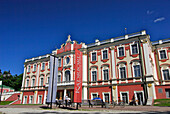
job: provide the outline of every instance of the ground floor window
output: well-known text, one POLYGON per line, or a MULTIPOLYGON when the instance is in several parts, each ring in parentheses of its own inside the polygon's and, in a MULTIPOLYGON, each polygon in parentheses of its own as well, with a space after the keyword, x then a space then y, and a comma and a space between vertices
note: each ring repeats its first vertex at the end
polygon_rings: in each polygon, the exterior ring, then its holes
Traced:
POLYGON ((136 92, 136 96, 135 94, 136 98, 138 105, 143 105, 143 92, 138 92, 140 91, 136 92))
POLYGON ((27 96, 24 96, 24 103, 22 104, 27 104, 27 96))
POLYGON ((123 102, 128 104, 128 100, 129 102, 128 98, 129 100, 128 92, 121 92, 121 99, 123 102))
POLYGON ((38 98, 38 104, 42 104, 42 95, 39 95, 38 98))
POLYGON ((33 104, 33 96, 29 96, 29 104, 33 104))
POLYGON ((166 98, 170 98, 170 89, 165 89, 166 94, 166 98))
POLYGON ((104 102, 108 102, 109 104, 110 100, 110 93, 103 93, 103 100, 104 102))

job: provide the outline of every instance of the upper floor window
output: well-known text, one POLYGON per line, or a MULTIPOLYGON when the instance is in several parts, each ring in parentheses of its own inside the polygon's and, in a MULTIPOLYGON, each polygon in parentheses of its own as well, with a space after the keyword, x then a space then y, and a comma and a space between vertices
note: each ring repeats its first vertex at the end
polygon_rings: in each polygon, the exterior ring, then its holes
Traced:
POLYGON ((126 78, 126 70, 125 69, 127 68, 123 67, 120 67, 120 78, 126 78))
POLYGON ((27 79, 26 82, 26 87, 30 86, 29 85, 29 79, 27 79))
POLYGON ((48 69, 50 69, 50 60, 48 63, 48 69))
POLYGON ((36 64, 34 64, 33 69, 33 71, 36 71, 36 64))
POLYGON ((119 47, 118 50, 118 56, 120 57, 125 55, 124 52, 124 47, 119 47))
POLYGON ((136 77, 140 77, 141 75, 140 65, 135 65, 133 66, 134 68, 134 76, 136 77))
POLYGON ((66 64, 69 64, 70 60, 70 58, 68 56, 66 59, 66 64))
POLYGON ((97 81, 97 71, 92 71, 92 81, 97 81))
POLYGON ((93 52, 92 55, 92 61, 96 61, 96 52, 93 52))
POLYGON ((108 54, 107 50, 104 50, 103 53, 103 59, 108 59, 108 54))
POLYGON ((70 81, 71 80, 70 71, 65 71, 65 81, 70 81))
POLYGON ((56 81, 61 82, 61 75, 58 75, 58 80, 56 81))
POLYGON ((105 69, 103 70, 104 80, 109 80, 109 74, 108 69, 105 69))
POLYGON ((50 76, 47 76, 47 82, 49 85, 50 77, 50 76))
POLYGON ((32 81, 32 88, 35 84, 35 78, 33 78, 32 81))
POLYGON ((40 70, 45 70, 45 63, 42 63, 42 69, 40 70))
POLYGON ((58 59, 58 66, 61 67, 61 59, 58 59))
POLYGON ((31 66, 29 64, 27 72, 30 72, 31 66))
POLYGON ((44 78, 42 76, 40 79, 40 86, 43 86, 43 82, 44 78))
POLYGON ((169 69, 164 69, 166 70, 162 70, 163 74, 164 80, 170 80, 170 76, 169 69))
POLYGON ((166 59, 167 58, 166 51, 167 50, 161 50, 159 51, 160 55, 160 59, 166 59))
POLYGON ((138 54, 138 49, 137 44, 133 44, 132 46, 131 44, 132 51, 131 49, 132 53, 133 54, 138 54))

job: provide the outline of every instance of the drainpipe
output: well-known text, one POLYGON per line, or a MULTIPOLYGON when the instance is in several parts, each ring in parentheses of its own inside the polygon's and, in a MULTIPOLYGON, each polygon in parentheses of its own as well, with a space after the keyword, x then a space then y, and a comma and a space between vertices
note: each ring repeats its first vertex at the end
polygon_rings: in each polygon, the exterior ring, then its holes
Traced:
POLYGON ((144 92, 144 98, 145 100, 144 105, 146 105, 148 97, 147 86, 146 82, 146 78, 144 76, 144 64, 143 60, 144 62, 142 55, 141 42, 140 38, 138 36, 139 43, 138 41, 139 47, 139 57, 141 65, 141 69, 142 73, 141 71, 142 75, 143 88, 144 92))

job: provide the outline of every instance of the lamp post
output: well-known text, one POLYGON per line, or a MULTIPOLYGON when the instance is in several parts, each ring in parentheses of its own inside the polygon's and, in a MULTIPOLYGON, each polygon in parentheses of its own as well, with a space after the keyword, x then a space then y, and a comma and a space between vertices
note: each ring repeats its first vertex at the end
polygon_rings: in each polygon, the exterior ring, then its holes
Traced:
MULTIPOLYGON (((4 77, 8 76, 9 77, 11 75, 9 71, 7 74, 3 74, 2 79, 1 91, 0 98, 0 102, 1 104, 1 99, 3 91, 3 81, 4 77)), ((2 74, 1 69, 0 71, 0 77, 2 74)))

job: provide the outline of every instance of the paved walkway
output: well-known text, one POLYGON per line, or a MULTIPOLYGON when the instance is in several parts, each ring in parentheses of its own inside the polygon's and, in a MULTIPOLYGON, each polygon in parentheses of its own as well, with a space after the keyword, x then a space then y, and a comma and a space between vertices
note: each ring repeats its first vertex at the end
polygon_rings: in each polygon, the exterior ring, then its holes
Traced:
POLYGON ((105 114, 116 113, 166 113, 170 113, 170 107, 166 107, 148 106, 125 106, 124 108, 117 106, 113 108, 113 107, 106 108, 102 108, 98 106, 96 107, 90 108, 86 106, 80 107, 79 110, 75 110, 74 108, 59 108, 53 107, 53 109, 47 109, 46 106, 40 105, 0 105, 0 112, 7 114, 30 114, 34 113, 43 114, 58 114, 75 113, 82 113, 89 114, 91 113, 96 114, 100 114, 107 113, 105 114))

